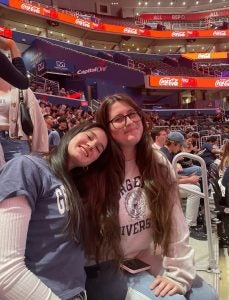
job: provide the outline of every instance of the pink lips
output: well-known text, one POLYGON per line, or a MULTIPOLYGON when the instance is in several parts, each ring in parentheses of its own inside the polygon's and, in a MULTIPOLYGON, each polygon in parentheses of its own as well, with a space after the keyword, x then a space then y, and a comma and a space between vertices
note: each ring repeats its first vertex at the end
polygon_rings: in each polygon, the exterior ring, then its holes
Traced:
POLYGON ((86 156, 87 158, 89 155, 88 150, 83 146, 80 145, 79 147, 82 149, 86 156))

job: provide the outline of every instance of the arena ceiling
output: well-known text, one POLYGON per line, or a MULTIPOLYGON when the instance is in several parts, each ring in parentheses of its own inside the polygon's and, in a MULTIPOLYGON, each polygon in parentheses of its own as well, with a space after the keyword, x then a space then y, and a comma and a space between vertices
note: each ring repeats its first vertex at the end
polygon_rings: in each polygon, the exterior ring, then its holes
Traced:
POLYGON ((130 17, 133 17, 143 12, 160 13, 179 13, 208 10, 210 10, 227 7, 229 6, 229 0, 165 0, 96 0, 77 1, 73 0, 42 0, 38 2, 48 5, 65 8, 91 12, 96 13, 98 4, 105 4, 109 5, 111 14, 114 16, 122 10, 128 12, 130 17))

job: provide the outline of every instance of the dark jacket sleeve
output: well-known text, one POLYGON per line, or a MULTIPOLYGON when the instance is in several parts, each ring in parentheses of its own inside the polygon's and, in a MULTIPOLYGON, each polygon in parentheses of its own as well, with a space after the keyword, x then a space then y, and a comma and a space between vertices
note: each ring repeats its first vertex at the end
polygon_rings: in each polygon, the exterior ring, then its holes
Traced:
POLYGON ((2 78, 9 83, 17 88, 22 89, 27 89, 29 86, 29 81, 26 75, 26 69, 23 61, 21 57, 13 58, 11 63, 7 57, 1 52, 0 53, 0 77, 2 78))
POLYGON ((229 167, 227 167, 225 172, 224 173, 222 180, 222 185, 226 187, 229 187, 229 167))

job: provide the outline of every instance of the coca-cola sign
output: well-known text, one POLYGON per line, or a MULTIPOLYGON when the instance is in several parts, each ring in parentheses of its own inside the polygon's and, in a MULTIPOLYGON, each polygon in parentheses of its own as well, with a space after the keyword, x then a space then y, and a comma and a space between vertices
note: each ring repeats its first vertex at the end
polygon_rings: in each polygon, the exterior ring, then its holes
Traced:
POLYGON ((76 19, 75 22, 76 25, 78 25, 88 28, 90 28, 90 22, 89 22, 85 20, 80 19, 76 19))
POLYGON ((213 32, 213 36, 223 36, 223 37, 227 35, 226 30, 216 30, 214 31, 213 32))
POLYGON ((229 79, 219 79, 215 81, 215 87, 229 87, 229 79))
POLYGON ((164 77, 159 80, 159 85, 162 86, 177 87, 179 86, 179 80, 176 78, 164 77))
POLYGON ((125 27, 123 30, 124 33, 133 34, 137 35, 138 34, 138 30, 135 28, 125 27))
POLYGON ((27 3, 23 3, 21 6, 21 9, 24 10, 28 11, 29 12, 39 14, 41 13, 40 8, 41 7, 34 6, 27 3))
POLYGON ((171 35, 173 37, 181 37, 181 38, 186 36, 186 32, 184 31, 173 31, 171 35))
POLYGON ((200 59, 211 59, 211 53, 198 53, 198 54, 197 58, 200 59))

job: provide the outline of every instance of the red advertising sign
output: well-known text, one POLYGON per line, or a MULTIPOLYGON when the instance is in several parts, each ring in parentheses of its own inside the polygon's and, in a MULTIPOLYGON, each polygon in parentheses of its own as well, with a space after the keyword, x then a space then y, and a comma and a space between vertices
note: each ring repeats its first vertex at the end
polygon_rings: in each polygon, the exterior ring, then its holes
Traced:
POLYGON ((0 35, 7 38, 12 38, 12 31, 8 28, 4 27, 0 27, 0 35))
POLYGON ((179 21, 183 20, 183 21, 187 20, 188 21, 201 20, 210 18, 225 17, 223 16, 228 17, 229 13, 229 9, 225 9, 221 10, 217 10, 206 12, 201 13, 183 14, 162 14, 142 13, 139 17, 145 20, 162 21, 179 21))
POLYGON ((9 6, 15 8, 31 13, 45 16, 51 18, 58 19, 58 13, 55 9, 39 6, 33 3, 26 3, 20 0, 9 0, 9 6))
POLYGON ((182 89, 186 88, 191 89, 229 89, 229 78, 225 78, 205 77, 193 77, 171 76, 158 76, 148 75, 145 79, 146 87, 149 88, 171 89, 182 89))
POLYGON ((83 28, 90 30, 103 31, 109 33, 119 34, 123 35, 140 36, 145 36, 153 38, 164 39, 169 39, 171 38, 176 39, 197 38, 216 37, 220 38, 229 37, 229 29, 225 30, 174 30, 176 31, 169 30, 161 31, 145 29, 141 29, 133 27, 124 26, 111 24, 99 23, 73 16, 69 14, 60 12, 53 9, 48 9, 44 7, 40 6, 34 4, 26 3, 20 0, 9 0, 9 6, 13 8, 18 9, 30 13, 45 16, 51 18, 83 28))

